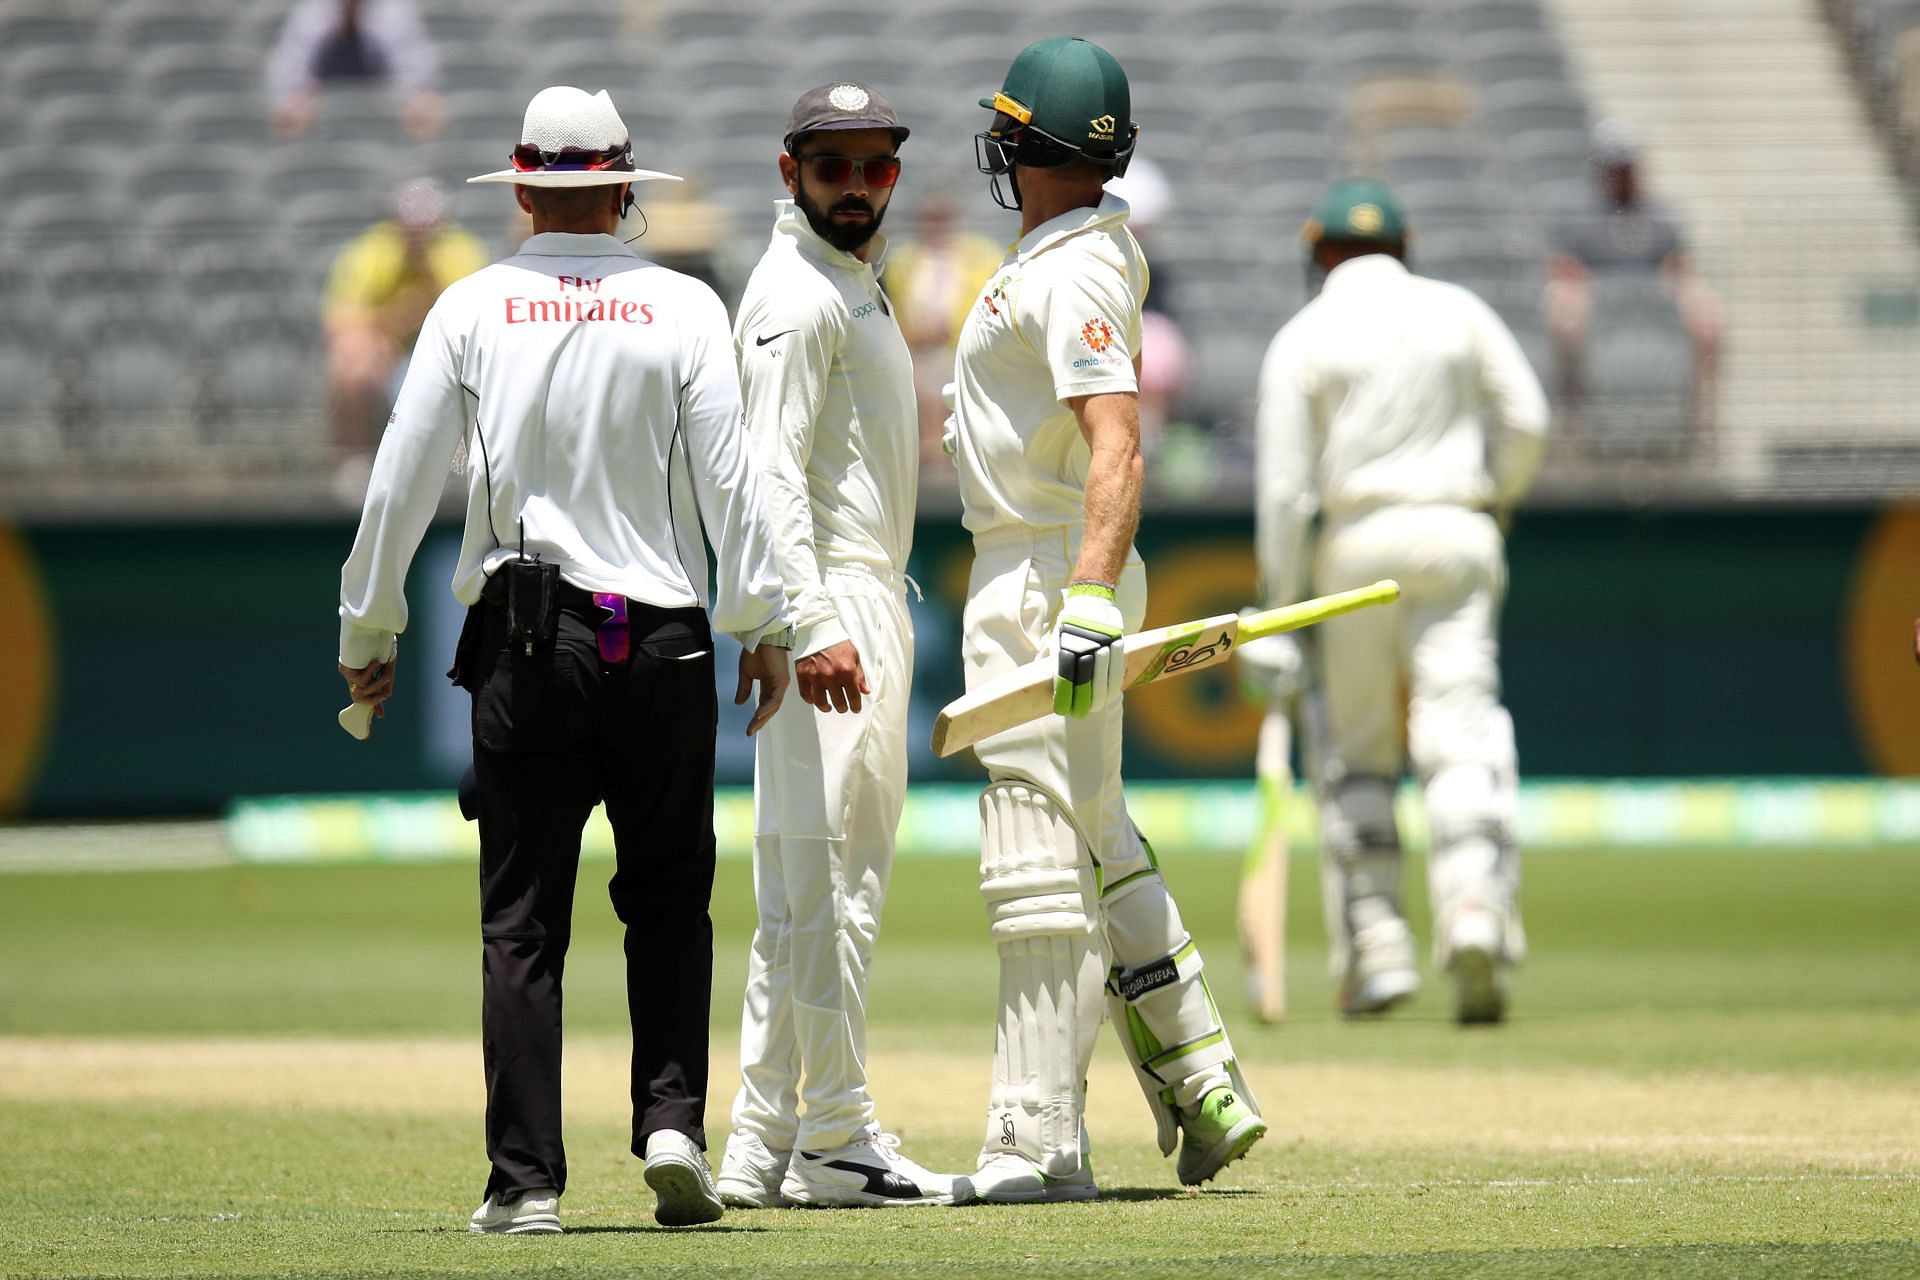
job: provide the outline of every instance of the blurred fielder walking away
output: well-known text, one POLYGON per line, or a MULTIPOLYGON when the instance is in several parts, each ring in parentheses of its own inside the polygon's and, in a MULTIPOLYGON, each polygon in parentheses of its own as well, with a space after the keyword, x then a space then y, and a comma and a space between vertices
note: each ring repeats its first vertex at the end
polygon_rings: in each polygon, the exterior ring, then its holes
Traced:
POLYGON ((955 444, 966 525, 976 546, 964 618, 963 656, 969 690, 1043 654, 1059 655, 1054 715, 985 740, 976 749, 991 778, 982 798, 981 884, 1001 965, 1000 1016, 985 1139, 974 1191, 988 1201, 1080 1200, 1097 1195, 1083 1123, 1085 1080, 1106 999, 1154 1114, 1164 1155, 1180 1140, 1179 1180, 1198 1185, 1244 1154, 1266 1130, 1244 1086, 1194 945, 1146 842, 1129 817, 1121 786, 1123 635, 1143 622, 1146 574, 1133 544, 1141 490, 1138 402, 1141 312, 1149 272, 1126 223, 1128 206, 1101 186, 1124 170, 1136 144, 1126 74, 1107 51, 1078 38, 1040 40, 1019 54, 989 105, 996 114, 975 145, 997 203, 1021 213, 1021 236, 978 299, 961 332, 955 366, 955 444))
MULTIPOLYGON (((1546 399, 1518 344, 1490 308, 1464 289, 1412 275, 1405 264, 1408 228, 1389 190, 1377 183, 1351 180, 1331 187, 1304 233, 1325 288, 1277 334, 1261 370, 1258 418, 1258 552, 1266 601, 1275 605, 1392 576, 1402 584, 1401 607, 1330 620, 1315 638, 1326 740, 1309 744, 1321 812, 1323 893, 1341 1007, 1349 1016, 1383 1012, 1418 991, 1412 938, 1400 904, 1401 850, 1392 807, 1402 768, 1400 689, 1407 688, 1407 746, 1424 793, 1432 839, 1429 867, 1436 961, 1456 982, 1456 1014, 1461 1022, 1498 1022, 1507 1010, 1507 970, 1524 955, 1514 834, 1517 763, 1511 719, 1500 701, 1496 630, 1506 577, 1502 526, 1535 477, 1548 427, 1546 399), (1307 529, 1317 514, 1320 534, 1309 554, 1307 529)), ((1288 636, 1259 642, 1278 680, 1300 667, 1288 636)))
POLYGON ((703 1156, 711 970, 715 697, 703 530, 719 556, 712 624, 745 645, 737 701, 762 686, 751 733, 777 711, 787 678, 788 624, 758 477, 748 452, 724 306, 708 286, 645 261, 615 238, 633 182, 670 176, 634 168, 630 135, 607 95, 554 86, 532 98, 511 167, 474 180, 511 183, 536 232, 514 256, 451 285, 428 315, 374 465, 359 535, 342 574, 340 665, 357 702, 380 701, 391 691, 395 636, 407 626, 404 578, 461 441, 470 459, 465 537, 452 588, 469 610, 452 676, 471 692, 478 808, 489 1177, 475 1232, 555 1231, 568 1172, 561 1130, 561 992, 583 823, 602 800, 617 843, 610 898, 626 930, 627 984, 632 1027, 633 1145, 667 1226, 714 1220, 723 1212, 703 1156))
POLYGON ((777 203, 772 240, 749 282, 734 331, 749 433, 763 475, 782 578, 796 626, 794 672, 802 702, 789 701, 759 736, 756 755, 754 878, 758 912, 742 1018, 742 1081, 718 1185, 724 1202, 744 1208, 782 1204, 873 1206, 953 1203, 954 1181, 907 1160, 878 1124, 865 1075, 867 984, 907 782, 907 717, 914 648, 905 594, 918 478, 918 425, 910 355, 878 278, 887 245, 877 234, 901 168, 895 153, 908 134, 883 96, 861 83, 839 82, 808 91, 790 112, 778 169, 793 199, 777 203))

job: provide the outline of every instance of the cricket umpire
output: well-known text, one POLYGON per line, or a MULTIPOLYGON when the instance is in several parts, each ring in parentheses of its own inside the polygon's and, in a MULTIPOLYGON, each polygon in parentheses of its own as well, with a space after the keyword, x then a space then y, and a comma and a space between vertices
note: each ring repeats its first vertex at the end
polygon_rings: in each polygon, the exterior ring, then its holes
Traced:
POLYGON ((991 776, 982 798, 981 885, 1000 962, 1000 1020, 976 1197, 989 1201, 1079 1200, 1098 1195, 1085 1155, 1084 1088, 1094 1040, 1108 1008, 1156 1120, 1163 1155, 1180 1143, 1179 1180, 1198 1185, 1244 1154, 1267 1129, 1243 1083, 1194 945, 1148 845, 1128 815, 1121 781, 1123 634, 1142 624, 1146 574, 1135 547, 1143 469, 1139 448, 1138 375, 1147 266, 1127 223, 1128 206, 1102 185, 1124 171, 1136 145, 1127 75, 1107 50, 1075 37, 1033 43, 1012 62, 975 149, 998 204, 1021 212, 1021 235, 979 296, 962 329, 956 353, 954 439, 965 523, 976 547, 964 616, 963 660, 969 690, 1044 654, 1058 657, 1054 715, 982 741, 975 750, 991 776))
POLYGON ((513 256, 448 287, 428 315, 376 459, 358 537, 342 572, 340 667, 357 702, 382 701, 392 690, 395 636, 407 626, 404 574, 434 511, 457 444, 469 457, 464 541, 451 588, 469 610, 451 677, 470 692, 478 804, 488 1178, 475 1232, 559 1231, 558 1198, 568 1183, 560 1114, 562 981, 583 825, 596 802, 604 802, 617 847, 610 896, 625 933, 631 1034, 632 1143, 667 1226, 710 1221, 722 1213, 703 1154, 711 968, 715 699, 712 625, 743 644, 736 701, 761 690, 751 734, 777 711, 787 680, 788 619, 757 473, 746 445, 726 311, 709 286, 646 261, 615 237, 635 182, 672 176, 635 168, 630 134, 607 94, 553 86, 533 97, 509 168, 470 180, 512 184, 536 231, 513 256), (703 531, 717 551, 717 587, 709 603, 703 531))
MULTIPOLYGON (((1303 234, 1325 287, 1276 335, 1261 369, 1258 406, 1257 537, 1264 596, 1274 606, 1391 577, 1402 583, 1400 607, 1330 620, 1319 631, 1320 716, 1309 742, 1321 814, 1323 896, 1342 1011, 1351 1016, 1384 1012, 1418 990, 1411 935, 1400 906, 1401 849, 1392 806, 1402 767, 1400 689, 1407 688, 1406 743, 1424 793, 1431 835, 1429 876, 1436 962, 1455 980, 1456 1015, 1461 1022, 1493 1022, 1505 1016, 1507 971, 1523 954, 1514 832, 1517 760, 1512 722, 1500 699, 1496 627, 1506 579, 1502 526, 1538 471, 1548 427, 1547 400, 1519 345, 1491 308, 1464 288, 1416 276, 1406 265, 1408 227, 1391 191, 1375 181, 1351 180, 1331 186, 1303 234), (1315 515, 1320 529, 1310 552, 1306 540, 1315 515)), ((1271 650, 1266 666, 1284 681, 1300 667, 1288 636, 1248 645, 1271 650)))

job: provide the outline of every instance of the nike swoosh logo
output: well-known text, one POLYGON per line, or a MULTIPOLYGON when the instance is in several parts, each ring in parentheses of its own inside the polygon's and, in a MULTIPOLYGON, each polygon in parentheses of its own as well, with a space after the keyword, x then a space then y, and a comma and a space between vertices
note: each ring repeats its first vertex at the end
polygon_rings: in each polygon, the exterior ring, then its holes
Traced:
POLYGON ((762 347, 779 338, 798 331, 794 329, 790 329, 770 336, 756 338, 755 343, 756 347, 762 347))

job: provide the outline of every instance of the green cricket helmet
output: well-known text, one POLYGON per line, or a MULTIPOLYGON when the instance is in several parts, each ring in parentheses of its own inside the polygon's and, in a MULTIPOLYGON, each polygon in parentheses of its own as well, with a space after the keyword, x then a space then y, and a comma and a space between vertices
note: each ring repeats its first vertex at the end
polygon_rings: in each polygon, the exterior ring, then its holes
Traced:
POLYGON ((1123 175, 1134 152, 1139 130, 1131 119, 1129 86, 1125 71, 1108 51, 1080 37, 1056 37, 1035 42, 1021 52, 1009 68, 999 92, 979 102, 996 113, 988 129, 976 135, 977 168, 993 177, 993 195, 1002 208, 1019 209, 1019 193, 1011 173, 1016 164, 1039 168, 1056 167, 1081 158, 1110 170, 1113 177, 1123 175), (1010 204, 1000 190, 999 177, 1008 174, 1014 200, 1010 204))
POLYGON ((1323 195, 1315 211, 1302 228, 1302 237, 1311 248, 1325 242, 1357 244, 1376 243, 1385 246, 1404 246, 1408 236, 1406 220, 1392 192, 1382 183, 1366 179, 1349 179, 1334 183, 1323 195))

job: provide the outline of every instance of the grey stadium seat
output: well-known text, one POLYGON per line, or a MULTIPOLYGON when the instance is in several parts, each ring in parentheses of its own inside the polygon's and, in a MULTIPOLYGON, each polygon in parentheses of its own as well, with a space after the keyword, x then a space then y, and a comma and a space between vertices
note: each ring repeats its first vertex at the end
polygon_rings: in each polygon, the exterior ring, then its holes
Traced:
POLYGON ((237 246, 248 246, 279 230, 279 211, 252 189, 241 189, 224 194, 184 193, 162 197, 142 207, 138 221, 144 239, 154 251, 182 254, 209 247, 235 251, 237 246))
POLYGON ((264 73, 259 57, 238 47, 222 46, 167 46, 138 55, 133 76, 142 93, 157 101, 169 101, 207 92, 250 93, 264 102, 264 73))
POLYGON ((65 195, 37 194, 14 201, 4 212, 6 233, 16 246, 37 255, 51 256, 72 245, 104 252, 126 234, 130 225, 117 206, 108 207, 100 197, 78 200, 65 195))
POLYGON ((71 14, 65 8, 12 5, 0 13, 0 49, 16 55, 31 50, 58 48, 79 48, 92 46, 97 38, 97 20, 71 14))
POLYGON ((243 147, 257 153, 272 142, 272 133, 264 96, 258 90, 243 92, 217 92, 195 93, 168 104, 163 123, 165 137, 175 142, 243 147))
POLYGON ((1217 3, 1198 0, 1186 6, 1168 6, 1161 11, 1152 29, 1171 43, 1204 42, 1213 37, 1230 37, 1237 41, 1256 43, 1271 36, 1290 20, 1289 5, 1282 3, 1257 3, 1250 0, 1227 0, 1217 3))
POLYGON ((113 95, 126 86, 126 73, 121 61, 105 48, 90 44, 78 47, 59 46, 44 48, 6 49, 5 77, 17 97, 36 106, 77 95, 86 96, 113 95))
POLYGON ((274 199, 290 199, 313 192, 331 193, 360 191, 385 192, 407 166, 403 155, 375 141, 352 143, 311 139, 278 147, 261 158, 265 192, 274 199))
POLYGON ((1495 32, 1489 35, 1461 41, 1456 50, 1456 59, 1481 85, 1490 86, 1512 81, 1567 80, 1567 72, 1564 59, 1556 40, 1548 34, 1495 32))
POLYGON ((1691 379, 1691 351, 1676 306, 1654 280, 1625 281, 1595 281, 1593 317, 1582 359, 1587 396, 1582 433, 1590 449, 1611 453, 1670 453, 1687 449, 1692 435, 1688 402, 1691 379))
POLYGON ((11 145, 0 151, 0 164, 12 179, 8 202, 0 205, 0 227, 7 223, 11 207, 20 200, 37 196, 60 197, 76 205, 97 204, 110 199, 115 186, 98 168, 74 165, 72 148, 45 144, 11 145))
POLYGON ((108 43, 130 54, 138 55, 150 50, 167 47, 209 48, 224 44, 232 28, 231 16, 211 6, 184 0, 123 0, 119 5, 109 8, 102 22, 102 34, 108 43))
POLYGON ((243 149, 214 146, 164 143, 138 152, 118 186, 129 204, 143 204, 166 196, 196 193, 217 195, 257 189, 261 183, 252 157, 243 149))
POLYGON ((155 132, 154 112, 150 104, 133 96, 78 96, 55 100, 34 109, 34 127, 39 136, 64 139, 98 139, 118 147, 131 148, 143 145, 155 132))
POLYGON ((1211 127, 1235 134, 1263 133, 1271 131, 1328 134, 1334 126, 1334 111, 1326 94, 1307 84, 1284 82, 1239 86, 1209 99, 1198 107, 1211 127))
POLYGON ((1448 18, 1453 29, 1463 37, 1472 38, 1491 32, 1543 32, 1548 30, 1548 19, 1539 0, 1457 0, 1448 18))

